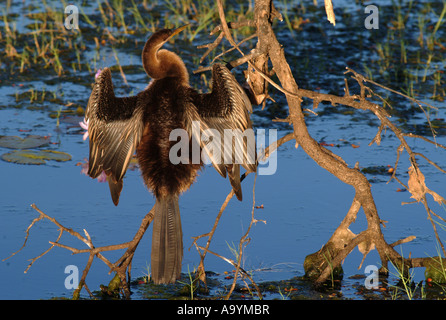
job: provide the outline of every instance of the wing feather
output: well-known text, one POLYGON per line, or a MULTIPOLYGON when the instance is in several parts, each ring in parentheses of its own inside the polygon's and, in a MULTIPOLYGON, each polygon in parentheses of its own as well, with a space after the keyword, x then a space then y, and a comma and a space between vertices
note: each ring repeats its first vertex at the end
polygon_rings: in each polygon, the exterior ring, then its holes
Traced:
POLYGON ((199 140, 202 148, 207 154, 215 169, 225 178, 228 173, 231 184, 238 199, 243 199, 240 185, 239 166, 241 165, 249 172, 255 172, 257 167, 255 139, 249 114, 252 110, 251 104, 243 89, 229 70, 221 64, 214 64, 212 71, 212 93, 198 94, 193 99, 194 108, 188 108, 186 126, 192 137, 199 140), (212 133, 207 129, 214 129, 220 136, 220 141, 211 140, 212 133), (196 130, 191 130, 193 121, 199 121, 200 125, 199 138, 196 130), (220 152, 214 153, 211 142, 216 146, 220 146, 220 152))
POLYGON ((115 97, 110 70, 106 67, 97 78, 88 102, 86 113, 86 119, 88 123, 89 140, 90 144, 89 149, 89 167, 88 174, 93 178, 97 178, 104 170, 107 175, 111 193, 114 204, 117 205, 119 201, 119 196, 122 189, 122 181, 131 159, 140 140, 144 129, 143 118, 143 105, 139 103, 137 96, 127 97, 115 97))

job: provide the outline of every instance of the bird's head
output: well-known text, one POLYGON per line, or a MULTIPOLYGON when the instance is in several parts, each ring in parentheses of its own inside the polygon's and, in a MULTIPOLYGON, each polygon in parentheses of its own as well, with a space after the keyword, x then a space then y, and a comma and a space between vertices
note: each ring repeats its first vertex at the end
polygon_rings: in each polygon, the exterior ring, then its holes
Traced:
POLYGON ((170 76, 174 76, 177 74, 171 74, 185 71, 181 67, 185 65, 178 56, 172 52, 165 50, 160 50, 162 46, 176 35, 186 29, 189 24, 183 26, 176 29, 162 29, 152 34, 152 35, 147 41, 143 50, 142 57, 144 68, 149 76, 155 79, 159 79, 170 76))
POLYGON ((189 24, 187 24, 183 26, 176 29, 162 29, 152 34, 152 36, 148 39, 147 43, 149 43, 158 48, 158 49, 162 47, 162 46, 176 35, 183 31, 185 29, 186 29, 189 24))

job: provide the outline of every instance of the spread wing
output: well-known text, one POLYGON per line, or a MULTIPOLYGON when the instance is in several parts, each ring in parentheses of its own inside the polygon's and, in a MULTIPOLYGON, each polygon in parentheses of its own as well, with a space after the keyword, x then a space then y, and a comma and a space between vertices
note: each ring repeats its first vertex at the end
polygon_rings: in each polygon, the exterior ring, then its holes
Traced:
POLYGON ((257 167, 255 139, 249 114, 253 110, 249 99, 230 71, 221 64, 214 64, 212 71, 212 93, 194 95, 193 102, 196 108, 189 108, 187 117, 186 125, 191 137, 200 133, 201 146, 208 156, 216 170, 224 177, 228 176, 237 198, 242 200, 242 193, 240 183, 240 164, 249 172, 255 172, 257 167), (200 131, 193 129, 192 121, 200 121, 200 131))
POLYGON ((106 67, 97 78, 93 87, 88 103, 85 117, 88 122, 89 144, 89 167, 88 174, 93 178, 97 178, 104 170, 106 174, 113 202, 117 206, 122 188, 122 181, 131 159, 140 140, 144 129, 143 120, 143 107, 138 102, 137 96, 119 98, 115 96, 113 86, 111 79, 111 71, 106 67))

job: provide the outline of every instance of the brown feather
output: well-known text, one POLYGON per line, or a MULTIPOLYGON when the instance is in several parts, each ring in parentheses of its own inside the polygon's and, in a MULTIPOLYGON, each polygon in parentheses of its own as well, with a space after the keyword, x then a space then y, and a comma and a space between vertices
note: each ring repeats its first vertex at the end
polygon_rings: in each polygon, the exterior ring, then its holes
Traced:
POLYGON ((151 256, 152 278, 155 283, 171 283, 180 277, 183 252, 181 222, 178 200, 179 195, 189 189, 203 163, 192 163, 193 139, 199 139, 201 143, 200 147, 208 154, 216 170, 224 177, 228 175, 230 183, 238 199, 243 200, 240 182, 240 164, 248 171, 256 171, 255 144, 249 144, 243 139, 236 140, 226 147, 222 143, 223 151, 219 156, 210 149, 210 138, 202 140, 200 136, 209 129, 217 130, 223 139, 225 129, 244 131, 253 128, 248 114, 253 110, 248 98, 229 70, 219 63, 213 66, 213 88, 211 93, 200 94, 189 86, 187 70, 181 58, 172 52, 160 49, 166 41, 186 27, 182 27, 175 30, 164 29, 153 34, 146 43, 142 53, 143 66, 149 76, 154 79, 147 88, 136 96, 119 98, 115 96, 110 70, 106 67, 96 79, 86 110, 86 118, 89 122, 90 148, 89 169, 88 174, 95 179, 105 170, 113 202, 117 206, 123 183, 123 178, 135 150, 144 183, 156 197, 151 256), (183 155, 189 163, 173 164, 169 156, 171 149, 178 141, 170 141, 170 135, 173 129, 186 129, 189 154, 183 155), (199 121, 200 127, 199 131, 193 130, 193 121, 199 121), (241 164, 233 162, 238 159, 242 159, 241 164), (225 157, 231 163, 224 163, 225 157))
POLYGON ((181 273, 181 264, 183 252, 182 232, 180 214, 177 196, 168 196, 166 197, 160 197, 156 199, 155 208, 155 218, 153 226, 152 242, 151 263, 151 276, 155 284, 164 283, 174 283, 179 277, 181 273))
POLYGON ((89 168, 88 173, 92 178, 96 178, 104 171, 106 172, 112 198, 116 206, 119 201, 119 196, 122 189, 122 180, 137 146, 141 138, 143 129, 143 108, 137 96, 131 97, 117 98, 114 93, 110 70, 106 67, 97 78, 90 96, 86 111, 86 119, 88 122, 88 128, 90 145, 89 162, 89 168))
POLYGON ((201 134, 207 129, 216 129, 221 138, 220 146, 222 151, 218 157, 208 151, 208 141, 202 141, 201 146, 207 153, 215 169, 224 177, 226 177, 226 173, 230 174, 229 180, 239 200, 243 199, 240 184, 240 177, 235 178, 235 172, 240 172, 239 167, 240 163, 248 172, 255 172, 257 167, 256 150, 253 132, 250 132, 252 125, 249 115, 252 110, 251 104, 243 89, 238 83, 230 71, 222 65, 217 63, 213 65, 212 74, 212 92, 205 94, 191 94, 195 108, 190 107, 187 116, 187 127, 190 133, 192 121, 200 121, 201 125, 201 134), (225 146, 224 141, 225 130, 231 130, 234 132, 250 134, 250 143, 244 138, 240 139, 234 138, 231 146, 225 146))

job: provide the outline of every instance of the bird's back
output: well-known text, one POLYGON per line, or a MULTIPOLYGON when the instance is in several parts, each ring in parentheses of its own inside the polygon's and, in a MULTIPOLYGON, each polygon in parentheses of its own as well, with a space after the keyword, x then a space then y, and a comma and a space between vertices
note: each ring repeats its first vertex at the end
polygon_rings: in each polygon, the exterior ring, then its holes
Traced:
POLYGON ((137 150, 137 155, 143 178, 147 186, 153 191, 156 196, 171 194, 179 194, 187 190, 196 178, 197 170, 202 166, 199 164, 192 164, 190 139, 188 135, 183 134, 181 142, 189 144, 189 154, 171 155, 171 148, 181 140, 170 141, 171 133, 174 131, 186 133, 184 121, 185 109, 192 106, 188 103, 190 98, 190 88, 184 84, 180 83, 174 78, 165 78, 159 80, 153 81, 149 87, 143 92, 139 94, 138 99, 145 104, 144 121, 145 129, 140 143, 137 150), (180 156, 188 158, 188 163, 173 163, 171 156, 180 156))

